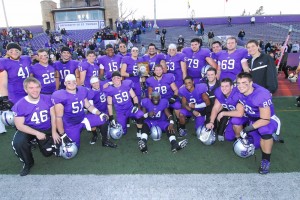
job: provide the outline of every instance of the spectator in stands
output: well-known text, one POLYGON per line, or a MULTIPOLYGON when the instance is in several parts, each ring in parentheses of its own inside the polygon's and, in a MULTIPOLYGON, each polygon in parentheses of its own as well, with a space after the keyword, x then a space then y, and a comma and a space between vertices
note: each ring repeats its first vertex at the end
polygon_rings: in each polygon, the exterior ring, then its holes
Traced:
POLYGON ((162 50, 165 49, 165 42, 166 38, 165 40, 165 34, 161 34, 160 40, 161 44, 161 48, 162 50))
POLYGON ((179 35, 178 42, 178 46, 182 46, 183 48, 184 44, 184 39, 182 35, 179 35))
POLYGON ((146 54, 146 49, 144 45, 145 44, 142 44, 140 52, 141 57, 142 56, 146 54))
POLYGON ((203 35, 204 35, 204 25, 202 21, 200 24, 200 34, 203 35))
POLYGON ((253 82, 269 90, 271 93, 275 93, 278 87, 277 74, 277 72, 274 60, 268 54, 264 54, 260 52, 259 48, 259 44, 258 41, 254 40, 249 40, 251 41, 248 41, 246 46, 249 54, 252 58, 248 59, 248 64, 250 68, 250 72, 253 78, 253 82))
POLYGON ((251 27, 253 25, 254 27, 255 23, 255 17, 253 15, 250 20, 251 24, 251 27))
POLYGON ((208 45, 210 48, 214 40, 214 33, 211 29, 208 33, 208 45))
POLYGON ((130 40, 129 40, 127 45, 127 49, 130 51, 132 50, 130 49, 134 46, 130 40))
POLYGON ((232 18, 229 16, 227 20, 228 24, 228 26, 232 26, 232 18))
POLYGON ((295 41, 293 45, 292 43, 292 53, 298 53, 299 51, 299 47, 300 49, 298 41, 295 41))
POLYGON ((151 31, 152 31, 152 24, 149 20, 148 25, 148 30, 151 31))
POLYGON ((268 41, 265 46, 265 53, 267 53, 271 51, 271 50, 272 44, 271 46, 272 42, 273 41, 268 41))
POLYGON ((155 31, 156 37, 156 41, 160 41, 160 33, 159 29, 156 29, 155 31))
POLYGON ((242 40, 244 39, 245 35, 245 31, 242 29, 238 34, 238 38, 242 40))

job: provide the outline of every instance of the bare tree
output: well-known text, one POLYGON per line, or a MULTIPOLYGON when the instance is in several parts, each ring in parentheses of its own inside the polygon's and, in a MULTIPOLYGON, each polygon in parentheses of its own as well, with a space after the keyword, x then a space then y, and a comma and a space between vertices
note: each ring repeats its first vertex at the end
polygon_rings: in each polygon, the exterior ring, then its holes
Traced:
POLYGON ((245 16, 246 14, 246 10, 244 9, 241 15, 241 16, 245 16))
POLYGON ((263 8, 264 10, 263 6, 261 6, 256 10, 255 15, 263 15, 264 13, 263 8))
MULTIPOLYGON (((136 8, 135 10, 129 9, 125 6, 124 5, 123 1, 121 0, 119 0, 119 10, 120 16, 119 16, 121 20, 125 20, 131 16, 135 15, 134 14, 137 10, 136 8)), ((133 18, 132 16, 131 18, 133 18)))

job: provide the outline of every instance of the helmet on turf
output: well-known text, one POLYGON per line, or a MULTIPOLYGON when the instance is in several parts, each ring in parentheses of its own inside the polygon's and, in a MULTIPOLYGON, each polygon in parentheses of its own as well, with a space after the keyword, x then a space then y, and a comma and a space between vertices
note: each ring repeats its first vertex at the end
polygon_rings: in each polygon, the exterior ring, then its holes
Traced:
POLYGON ((4 125, 9 126, 15 126, 14 121, 14 113, 11 111, 3 111, 1 115, 1 120, 4 125))
POLYGON ((296 82, 298 77, 296 74, 291 73, 290 75, 289 73, 288 80, 291 82, 296 82))
POLYGON ((241 139, 243 138, 239 138, 234 142, 233 146, 234 152, 240 157, 245 158, 249 157, 253 155, 255 151, 255 146, 247 138, 241 139))
POLYGON ((60 147, 60 156, 61 156, 66 159, 70 159, 76 156, 76 155, 78 151, 78 147, 77 147, 75 142, 69 143, 65 143, 63 141, 60 147))
POLYGON ((215 131, 214 133, 213 129, 207 129, 204 124, 203 126, 198 127, 196 131, 197 138, 204 144, 206 145, 210 145, 214 144, 214 143, 216 140, 215 131))
POLYGON ((203 66, 201 70, 201 74, 202 78, 206 78, 206 74, 208 69, 212 67, 210 65, 206 65, 204 66, 203 66))
POLYGON ((116 140, 121 138, 123 134, 123 130, 122 126, 118 123, 113 127, 109 127, 109 134, 111 138, 116 139, 116 140))
POLYGON ((151 136, 151 138, 155 141, 156 141, 160 140, 162 135, 162 131, 160 127, 158 126, 152 126, 150 130, 151 136))

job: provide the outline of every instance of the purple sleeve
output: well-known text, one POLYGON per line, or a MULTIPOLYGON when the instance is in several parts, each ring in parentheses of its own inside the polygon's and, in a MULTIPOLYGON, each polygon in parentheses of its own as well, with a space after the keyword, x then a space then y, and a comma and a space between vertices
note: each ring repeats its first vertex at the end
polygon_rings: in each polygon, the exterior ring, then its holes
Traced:
POLYGON ((59 90, 55 92, 54 92, 51 97, 51 100, 53 105, 60 104, 60 103, 64 105, 66 100, 64 93, 64 90, 59 90))
POLYGON ((23 109, 23 106, 21 104, 22 100, 18 101, 12 108, 12 110, 14 114, 14 116, 19 117, 25 116, 25 109, 23 109))
POLYGON ((80 72, 85 71, 87 71, 88 67, 89 66, 87 62, 81 62, 78 66, 78 68, 80 72))

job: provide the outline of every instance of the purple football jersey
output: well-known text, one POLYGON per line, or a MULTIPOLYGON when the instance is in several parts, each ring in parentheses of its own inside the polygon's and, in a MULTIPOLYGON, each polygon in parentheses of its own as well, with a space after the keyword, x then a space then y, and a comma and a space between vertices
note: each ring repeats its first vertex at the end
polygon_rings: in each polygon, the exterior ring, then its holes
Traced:
POLYGON ((59 72, 60 76, 60 89, 65 89, 64 81, 65 77, 69 74, 74 74, 75 76, 75 72, 78 67, 79 62, 74 60, 70 60, 70 61, 63 63, 65 62, 59 61, 55 62, 53 66, 54 66, 55 70, 59 72))
POLYGON ((169 73, 165 74, 163 74, 161 79, 159 80, 158 81, 155 77, 151 77, 146 80, 146 84, 149 88, 150 87, 155 91, 159 92, 161 96, 161 98, 169 99, 170 98, 174 95, 174 93, 171 87, 171 84, 175 82, 175 78, 173 74, 169 73))
POLYGON ((175 82, 178 88, 183 84, 183 75, 181 67, 181 62, 182 62, 186 61, 184 59, 185 55, 182 53, 178 53, 174 56, 167 55, 166 58, 166 63, 169 74, 170 73, 174 74, 175 78, 175 82))
POLYGON ((91 87, 90 80, 91 77, 94 76, 98 77, 99 75, 99 67, 98 65, 94 63, 95 64, 90 64, 90 63, 86 61, 84 62, 79 63, 78 68, 80 72, 86 71, 86 75, 84 83, 85 87, 89 88, 91 87))
POLYGON ((222 105, 222 107, 230 111, 235 110, 236 110, 236 106, 239 101, 240 96, 239 98, 240 93, 238 89, 235 87, 233 87, 233 88, 229 96, 229 97, 226 98, 226 97, 222 92, 220 87, 215 90, 215 96, 222 105))
POLYGON ((110 96, 112 97, 112 101, 116 111, 121 110, 130 110, 133 106, 132 99, 129 92, 132 87, 133 89, 133 82, 130 80, 123 80, 121 86, 119 87, 110 86, 104 89, 104 94, 105 92, 106 96, 110 96))
MULTIPOLYGON (((187 90, 185 86, 183 86, 180 88, 179 89, 179 96, 187 98, 186 99, 187 103, 190 103, 199 104, 204 102, 202 98, 202 94, 207 92, 208 89, 206 84, 202 83, 198 84, 196 84, 194 89, 191 93, 189 90, 187 90)), ((205 110, 202 108, 198 109, 198 108, 194 110, 205 110)))
POLYGON ((111 80, 112 73, 115 71, 119 71, 121 66, 122 56, 118 55, 114 55, 113 57, 110 57, 106 55, 102 56, 99 56, 98 59, 98 63, 100 67, 100 69, 104 69, 104 78, 107 80, 111 80))
MULTIPOLYGON (((100 90, 88 89, 88 94, 87 99, 93 101, 93 105, 100 111, 106 113, 108 113, 107 102, 105 93, 104 93, 102 88, 98 89, 100 90)), ((100 85, 102 85, 101 83, 100 85)))
POLYGON ((159 104, 156 105, 152 103, 151 99, 147 98, 146 98, 141 101, 141 106, 145 108, 147 112, 147 113, 152 112, 156 113, 155 114, 152 118, 148 117, 147 119, 157 121, 157 120, 162 121, 166 121, 167 119, 167 117, 164 111, 165 109, 169 107, 169 105, 168 100, 164 99, 161 99, 159 103, 159 104))
POLYGON ((24 97, 17 102, 13 107, 12 110, 14 113, 16 117, 24 117, 25 121, 24 120, 24 124, 34 129, 39 130, 49 130, 51 127, 50 109, 53 105, 51 101, 51 99, 49 95, 45 95, 41 94, 40 96, 40 100, 35 104, 32 103, 28 101, 26 97, 24 97))
POLYGON ((30 57, 26 56, 21 56, 19 60, 12 60, 8 58, 5 58, 1 59, 0 64, 0 71, 6 70, 5 71, 7 72, 8 76, 8 86, 7 84, 8 94, 9 100, 15 104, 18 100, 27 95, 23 88, 23 82, 30 74, 30 69, 31 61, 30 57))
POLYGON ((41 93, 46 94, 51 94, 55 91, 56 87, 55 78, 55 71, 54 67, 50 65, 46 66, 46 67, 38 63, 34 64, 36 65, 31 66, 31 68, 30 70, 34 77, 40 81, 41 83, 41 93))
POLYGON ((160 53, 161 54, 157 54, 152 57, 149 56, 151 55, 145 54, 142 58, 144 62, 149 62, 149 65, 150 71, 154 71, 154 66, 160 64, 160 63, 163 59, 164 61, 166 56, 165 55, 160 53))
POLYGON ((240 49, 236 49, 233 53, 229 54, 228 53, 228 52, 224 50, 217 53, 216 56, 219 63, 221 69, 220 80, 224 79, 225 78, 229 78, 235 81, 236 79, 237 74, 238 74, 243 71, 241 61, 248 58, 248 53, 247 49, 242 48, 240 49))
POLYGON ((184 48, 182 52, 183 53, 185 54, 185 59, 187 67, 187 75, 191 76, 194 80, 195 78, 199 79, 203 76, 201 76, 201 72, 202 68, 206 65, 206 58, 209 57, 210 57, 210 50, 206 48, 200 48, 199 51, 195 52, 194 53, 190 47, 186 48, 184 48))
POLYGON ((270 107, 271 112, 271 116, 275 115, 274 106, 272 102, 272 97, 270 92, 266 89, 258 85, 253 83, 254 90, 253 91, 250 95, 246 96, 242 94, 240 94, 240 103, 242 103, 243 104, 246 115, 250 118, 251 121, 255 121, 259 119, 260 119, 260 113, 259 108, 270 107))
POLYGON ((78 85, 76 94, 72 94, 62 89, 57 91, 52 94, 52 102, 54 105, 57 104, 62 104, 64 107, 64 112, 63 119, 64 127, 70 127, 77 124, 81 123, 85 116, 84 109, 84 101, 87 96, 88 92, 87 88, 78 85))

